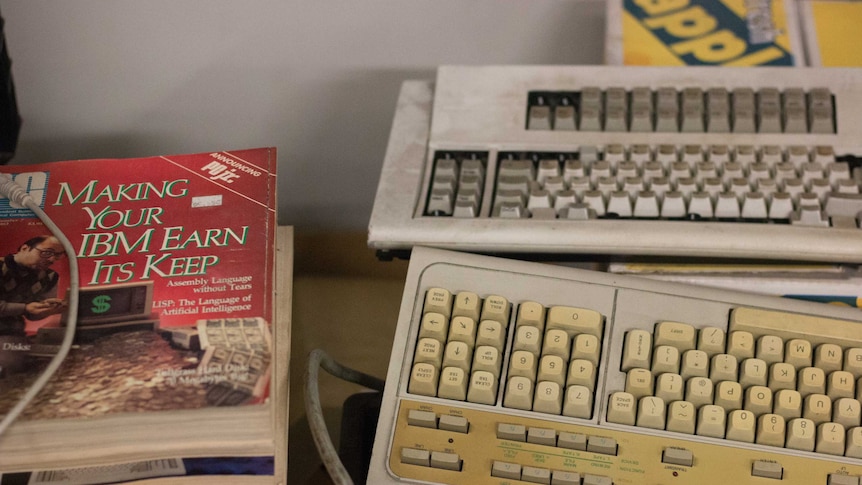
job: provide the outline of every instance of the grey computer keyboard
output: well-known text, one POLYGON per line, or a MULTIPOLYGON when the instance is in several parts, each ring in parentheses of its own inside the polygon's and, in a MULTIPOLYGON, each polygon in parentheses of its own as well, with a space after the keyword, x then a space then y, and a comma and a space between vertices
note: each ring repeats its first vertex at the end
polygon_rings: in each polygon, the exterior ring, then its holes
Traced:
POLYGON ((418 247, 411 256, 374 444, 368 483, 395 483, 604 485, 621 484, 717 484, 859 485, 862 474, 862 310, 602 273, 560 266, 418 247))
POLYGON ((634 255, 846 262, 862 263, 862 117, 862 71, 857 69, 773 68, 671 68, 588 66, 440 66, 435 81, 406 81, 401 92, 369 226, 368 244, 383 256, 407 252, 416 244, 477 252, 570 255, 634 255))

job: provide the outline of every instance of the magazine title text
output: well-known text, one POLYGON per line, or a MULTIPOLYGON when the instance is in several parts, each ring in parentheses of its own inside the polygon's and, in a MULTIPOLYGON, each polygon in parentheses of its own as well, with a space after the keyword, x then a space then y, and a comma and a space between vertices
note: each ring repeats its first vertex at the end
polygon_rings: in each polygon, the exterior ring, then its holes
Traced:
POLYGON ((176 179, 157 182, 146 182, 110 185, 93 180, 80 187, 74 187, 68 182, 61 182, 58 195, 53 205, 79 205, 86 214, 88 221, 77 258, 95 258, 95 268, 90 284, 103 283, 122 283, 137 277, 141 279, 182 277, 206 275, 208 270, 221 261, 217 254, 176 255, 181 251, 191 249, 219 248, 234 245, 246 245, 249 227, 219 227, 188 231, 184 225, 168 225, 162 205, 149 204, 139 208, 117 208, 114 204, 133 202, 149 202, 155 199, 182 198, 188 196, 189 179, 176 179), (132 261, 103 259, 133 253, 147 254, 142 264, 132 261))

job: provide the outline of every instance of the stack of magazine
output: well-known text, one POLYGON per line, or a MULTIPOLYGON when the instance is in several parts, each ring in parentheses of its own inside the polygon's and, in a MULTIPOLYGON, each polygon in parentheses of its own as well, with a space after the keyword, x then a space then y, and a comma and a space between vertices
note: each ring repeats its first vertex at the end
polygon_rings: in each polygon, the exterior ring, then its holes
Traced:
POLYGON ((56 222, 77 252, 69 255, 32 211, 0 198, 0 413, 3 417, 34 382, 58 350, 67 326, 70 291, 69 257, 76 257, 80 270, 79 309, 74 344, 63 364, 8 430, 0 436, 0 484, 94 484, 147 479, 157 483, 284 483, 286 474, 286 425, 292 232, 276 226, 276 151, 271 148, 128 159, 83 160, 3 167, 56 222))

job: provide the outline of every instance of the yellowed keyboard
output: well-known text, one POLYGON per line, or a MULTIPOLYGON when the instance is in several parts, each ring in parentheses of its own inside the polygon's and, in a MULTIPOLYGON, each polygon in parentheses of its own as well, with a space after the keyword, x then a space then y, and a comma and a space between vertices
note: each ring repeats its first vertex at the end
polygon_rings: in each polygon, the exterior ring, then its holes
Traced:
POLYGON ((417 247, 412 254, 371 461, 368 484, 403 483, 598 485, 627 484, 751 484, 860 485, 862 470, 862 313, 859 309, 666 283, 571 268, 417 247))
POLYGON ((862 263, 862 116, 862 69, 764 67, 756 69, 724 67, 719 77, 711 67, 521 65, 517 66, 440 66, 433 80, 404 82, 400 93, 369 224, 368 243, 382 259, 408 255, 412 246, 426 246, 490 254, 551 255, 558 261, 586 254, 613 257, 636 255, 862 263))

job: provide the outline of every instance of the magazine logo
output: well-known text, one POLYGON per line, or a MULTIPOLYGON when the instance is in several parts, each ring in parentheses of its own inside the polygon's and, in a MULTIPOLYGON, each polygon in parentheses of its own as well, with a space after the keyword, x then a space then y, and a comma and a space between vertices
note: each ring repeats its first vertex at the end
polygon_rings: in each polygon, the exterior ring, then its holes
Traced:
MULTIPOLYGON (((26 191, 37 204, 40 208, 44 208, 45 201, 48 182, 48 172, 24 172, 26 173, 11 174, 15 182, 26 190, 26 191)), ((15 218, 30 218, 37 217, 31 210, 13 202, 4 196, 0 194, 0 219, 15 218)))
POLYGON ((211 153, 210 156, 215 159, 203 167, 202 171, 206 173, 209 179, 215 181, 222 181, 229 184, 240 177, 240 172, 247 173, 256 177, 262 176, 262 172, 220 153, 211 153))
POLYGON ((771 65, 792 66, 793 56, 774 41, 782 33, 777 30, 772 20, 772 0, 746 0, 742 6, 746 12, 744 18, 737 15, 726 3, 712 0, 677 0, 658 2, 651 0, 624 0, 624 10, 649 31, 686 65, 731 65, 738 66, 771 65))

